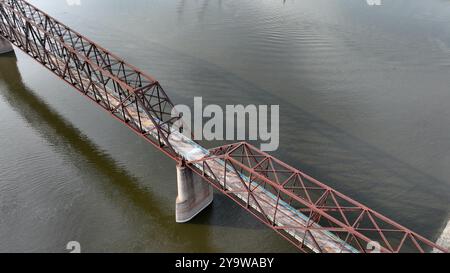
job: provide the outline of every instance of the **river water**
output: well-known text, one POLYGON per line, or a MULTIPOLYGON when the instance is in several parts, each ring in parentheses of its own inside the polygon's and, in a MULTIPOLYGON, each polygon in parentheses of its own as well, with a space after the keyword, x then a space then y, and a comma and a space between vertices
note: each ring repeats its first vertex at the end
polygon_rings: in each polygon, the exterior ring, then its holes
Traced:
MULTIPOLYGON (((81 0, 81 5, 70 5, 64 0, 32 0, 33 4, 156 77, 162 84, 174 102, 192 105, 194 96, 202 96, 205 104, 280 104, 280 148, 272 154, 433 240, 437 240, 449 219, 450 180, 450 2, 437 0, 381 0, 381 6, 371 6, 364 0, 118 0, 81 0)), ((17 49, 14 54, 0 56, 0 252, 64 252, 68 241, 79 241, 85 252, 293 252, 294 248, 226 198, 216 193, 214 204, 192 222, 182 225, 175 224, 176 173, 174 163, 17 49)))

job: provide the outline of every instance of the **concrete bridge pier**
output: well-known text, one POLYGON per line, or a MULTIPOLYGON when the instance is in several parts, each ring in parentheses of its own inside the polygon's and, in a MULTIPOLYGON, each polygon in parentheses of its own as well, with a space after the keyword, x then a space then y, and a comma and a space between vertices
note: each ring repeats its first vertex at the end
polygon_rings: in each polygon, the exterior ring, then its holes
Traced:
POLYGON ((178 195, 176 199, 176 223, 185 223, 193 219, 198 214, 211 204, 213 200, 213 188, 200 177, 190 169, 186 167, 184 163, 177 164, 177 179, 178 195))
POLYGON ((10 42, 2 37, 0 35, 0 54, 8 53, 9 52, 13 51, 13 48, 10 42))

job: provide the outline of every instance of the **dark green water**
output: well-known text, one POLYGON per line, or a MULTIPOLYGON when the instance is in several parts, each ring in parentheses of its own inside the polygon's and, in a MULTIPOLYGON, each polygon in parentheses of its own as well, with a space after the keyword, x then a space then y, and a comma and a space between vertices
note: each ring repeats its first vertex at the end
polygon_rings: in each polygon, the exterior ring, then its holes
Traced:
MULTIPOLYGON (((69 6, 65 0, 32 0, 34 4, 159 79, 175 103, 193 104, 192 96, 203 96, 204 103, 225 104, 280 104, 281 123, 280 148, 274 155, 433 240, 437 239, 449 218, 450 182, 450 1, 382 0, 382 6, 370 6, 363 0, 217 0, 177 1, 157 0, 81 0, 81 6, 69 6)), ((216 194, 214 205, 189 224, 176 225, 174 215, 176 188, 174 163, 125 128, 17 49, 15 54, 0 56, 0 252, 64 252, 67 241, 80 241, 83 251, 106 252, 290 252, 296 250, 224 197, 216 194)))

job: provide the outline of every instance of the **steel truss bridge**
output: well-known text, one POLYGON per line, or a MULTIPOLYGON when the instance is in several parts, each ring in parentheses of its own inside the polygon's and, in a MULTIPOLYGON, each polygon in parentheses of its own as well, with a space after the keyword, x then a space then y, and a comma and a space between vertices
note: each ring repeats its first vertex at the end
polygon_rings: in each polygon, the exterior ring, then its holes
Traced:
POLYGON ((47 14, 24 0, 0 0, 0 35, 78 91, 169 157, 178 163, 185 162, 186 166, 219 191, 234 201, 260 221, 304 252, 348 252, 352 253, 369 252, 367 246, 379 244, 380 251, 388 253, 409 252, 449 251, 440 246, 360 203, 245 142, 228 145, 209 150, 205 149, 172 127, 182 117, 171 117, 174 105, 158 81, 47 14))

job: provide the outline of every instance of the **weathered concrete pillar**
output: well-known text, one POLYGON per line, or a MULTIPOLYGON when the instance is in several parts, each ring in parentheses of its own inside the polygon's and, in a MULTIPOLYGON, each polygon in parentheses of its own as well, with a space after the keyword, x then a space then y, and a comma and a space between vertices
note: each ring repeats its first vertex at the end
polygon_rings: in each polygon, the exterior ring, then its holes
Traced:
MULTIPOLYGON (((450 221, 449 221, 446 226, 437 242, 435 243, 445 248, 450 250, 450 221)), ((436 253, 441 252, 436 249, 435 249, 432 251, 436 253)))
POLYGON ((199 176, 190 169, 186 167, 182 162, 181 164, 177 165, 177 179, 178 195, 176 201, 176 223, 185 223, 191 220, 199 213, 212 203, 213 199, 213 188, 199 176))
POLYGON ((13 51, 13 48, 10 42, 2 37, 0 37, 0 54, 3 54, 8 52, 13 51))

